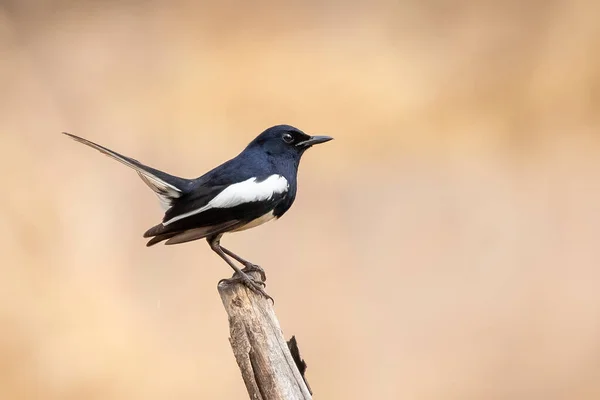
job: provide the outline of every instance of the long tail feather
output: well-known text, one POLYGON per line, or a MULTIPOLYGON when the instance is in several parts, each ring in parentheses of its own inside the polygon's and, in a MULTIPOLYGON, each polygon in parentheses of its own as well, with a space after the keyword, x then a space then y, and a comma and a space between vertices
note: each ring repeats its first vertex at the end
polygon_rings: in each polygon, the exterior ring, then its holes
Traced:
POLYGON ((173 233, 169 233, 155 236, 152 239, 147 242, 146 246, 149 247, 154 245, 160 242, 171 238, 172 237, 176 236, 179 232, 175 232, 173 233))
POLYGON ((190 181, 186 179, 177 177, 163 172, 147 166, 134 159, 127 157, 100 145, 75 135, 65 132, 62 133, 76 141, 91 147, 129 167, 135 170, 145 183, 157 194, 163 208, 168 209, 172 199, 180 197, 189 185, 190 181))

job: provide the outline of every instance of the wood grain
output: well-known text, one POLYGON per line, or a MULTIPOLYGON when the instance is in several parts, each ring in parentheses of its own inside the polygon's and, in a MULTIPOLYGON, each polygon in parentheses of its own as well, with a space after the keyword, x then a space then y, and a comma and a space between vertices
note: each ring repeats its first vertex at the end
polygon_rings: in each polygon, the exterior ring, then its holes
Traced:
MULTIPOLYGON (((238 283, 232 284, 221 282, 217 287, 228 316, 230 331, 230 343, 251 400, 306 400, 313 398, 300 372, 285 340, 280 325, 270 301, 255 293, 238 283)), ((255 279, 259 279, 258 273, 251 273, 255 279)))

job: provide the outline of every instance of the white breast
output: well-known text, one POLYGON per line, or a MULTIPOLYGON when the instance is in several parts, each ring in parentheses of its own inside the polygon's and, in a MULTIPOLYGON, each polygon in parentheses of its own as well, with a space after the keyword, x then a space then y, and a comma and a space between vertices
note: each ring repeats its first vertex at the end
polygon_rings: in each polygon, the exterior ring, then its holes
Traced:
POLYGON ((273 215, 273 211, 270 212, 258 218, 251 221, 245 225, 242 226, 236 229, 231 231, 232 232, 237 232, 253 228, 261 225, 271 220, 276 217, 273 215))

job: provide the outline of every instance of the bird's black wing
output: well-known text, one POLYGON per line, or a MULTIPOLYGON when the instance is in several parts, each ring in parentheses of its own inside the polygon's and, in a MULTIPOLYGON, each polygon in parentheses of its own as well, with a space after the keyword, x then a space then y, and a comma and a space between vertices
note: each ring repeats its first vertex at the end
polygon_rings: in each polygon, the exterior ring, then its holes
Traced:
MULTIPOLYGON (((151 228, 143 235, 147 237, 155 237, 147 245, 151 245, 160 241, 169 239, 168 244, 180 243, 224 232, 238 229, 252 221, 268 215, 287 194, 289 185, 286 179, 282 175, 273 174, 254 177, 232 183, 209 186, 208 182, 200 181, 201 185, 193 188, 189 193, 175 200, 170 209, 166 212, 162 223, 151 228)), ((216 181, 221 183, 223 179, 216 181)))

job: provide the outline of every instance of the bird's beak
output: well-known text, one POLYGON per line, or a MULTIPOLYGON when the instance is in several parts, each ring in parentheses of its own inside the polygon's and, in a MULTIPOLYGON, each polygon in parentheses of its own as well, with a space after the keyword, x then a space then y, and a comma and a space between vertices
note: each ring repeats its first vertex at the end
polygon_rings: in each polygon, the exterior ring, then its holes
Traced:
POLYGON ((331 140, 333 140, 333 138, 329 136, 312 136, 310 139, 297 143, 296 146, 306 148, 313 146, 313 145, 327 142, 331 140))

